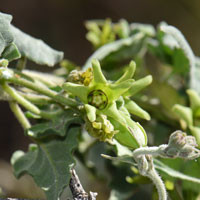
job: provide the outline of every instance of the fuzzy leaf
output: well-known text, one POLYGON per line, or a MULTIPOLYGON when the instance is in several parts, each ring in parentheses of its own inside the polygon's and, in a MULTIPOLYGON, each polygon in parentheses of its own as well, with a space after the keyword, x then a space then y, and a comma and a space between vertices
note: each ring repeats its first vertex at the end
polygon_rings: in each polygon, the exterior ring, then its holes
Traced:
POLYGON ((83 71, 84 70, 90 67, 93 59, 97 59, 100 61, 105 60, 105 62, 118 62, 120 59, 120 61, 126 57, 131 58, 137 53, 140 51, 144 44, 145 34, 141 33, 139 33, 127 38, 118 40, 105 45, 101 47, 90 56, 87 61, 83 67, 83 71))
POLYGON ((155 168, 158 170, 159 170, 167 174, 172 177, 187 181, 190 181, 191 182, 200 184, 200 178, 196 178, 188 175, 186 175, 178 171, 177 171, 166 165, 160 161, 156 159, 154 159, 155 168))
MULTIPOLYGON (((198 178, 193 177, 188 175, 186 175, 166 165, 160 161, 156 159, 154 159, 154 164, 156 169, 165 173, 170 176, 174 178, 177 178, 182 180, 189 181, 191 182, 200 184, 200 179, 198 178)), ((108 155, 102 154, 101 156, 105 158, 110 160, 122 162, 135 166, 137 165, 133 159, 133 157, 129 155, 125 155, 116 157, 113 157, 108 155)))
POLYGON ((190 67, 189 59, 185 52, 185 50, 180 43, 180 38, 175 37, 174 31, 175 32, 180 36, 180 33, 181 35, 181 39, 183 36, 178 29, 175 28, 164 23, 161 23, 159 30, 158 28, 157 36, 157 40, 151 39, 153 40, 149 40, 149 48, 150 52, 157 56, 163 62, 168 64, 172 67, 174 72, 182 75, 186 75, 189 71, 189 65, 190 67), (168 33, 168 29, 172 30, 172 32, 168 33))
POLYGON ((196 61, 194 66, 192 67, 194 67, 192 73, 190 73, 190 74, 191 86, 190 84, 191 89, 195 90, 198 94, 199 96, 200 94, 200 58, 198 57, 196 57, 195 61, 196 61))
POLYGON ((33 126, 29 129, 27 131, 27 135, 32 136, 30 137, 38 138, 45 137, 51 135, 65 136, 67 130, 71 124, 79 124, 81 123, 81 119, 77 116, 74 116, 74 112, 70 110, 66 110, 62 115, 56 117, 51 121, 37 124, 33 126))
POLYGON ((10 23, 12 19, 12 16, 7 14, 1 13, 0 11, 0 57, 2 53, 6 47, 10 45, 13 41, 13 39, 14 39, 12 34, 10 30, 10 23))
POLYGON ((9 60, 7 61, 11 61, 17 59, 21 57, 21 55, 18 49, 14 43, 11 43, 10 45, 5 48, 2 54, 2 56, 3 58, 9 60))
POLYGON ((68 185, 70 177, 70 171, 69 173, 70 168, 75 162, 72 155, 73 150, 77 147, 78 143, 77 141, 77 137, 81 129, 77 127, 73 127, 67 133, 66 137, 60 137, 43 140, 40 141, 37 146, 31 147, 27 153, 23 153, 18 151, 13 154, 12 161, 14 173, 18 178, 24 174, 27 173, 32 176, 35 181, 37 185, 43 189, 46 194, 48 200, 57 200, 64 188, 68 185))
POLYGON ((53 49, 46 44, 41 40, 35 38, 23 32, 17 28, 13 26, 11 26, 11 31, 14 37, 14 42, 18 48, 22 56, 26 57, 34 62, 38 64, 44 65, 53 66, 57 63, 62 60, 63 56, 63 52, 60 52, 53 49))

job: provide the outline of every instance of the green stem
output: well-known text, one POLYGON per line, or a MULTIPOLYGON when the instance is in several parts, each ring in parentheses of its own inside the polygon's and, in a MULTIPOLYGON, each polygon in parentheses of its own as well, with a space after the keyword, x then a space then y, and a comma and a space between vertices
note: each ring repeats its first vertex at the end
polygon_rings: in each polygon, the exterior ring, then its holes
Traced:
POLYGON ((40 111, 40 116, 41 116, 46 119, 53 119, 54 118, 63 112, 63 110, 59 109, 56 111, 50 112, 40 111))
POLYGON ((26 99, 31 102, 35 104, 41 105, 45 105, 51 103, 53 103, 53 100, 45 96, 41 95, 34 94, 30 93, 26 93, 22 92, 19 91, 18 93, 26 99))
POLYGON ((30 122, 28 120, 19 106, 16 102, 12 101, 11 102, 10 100, 9 105, 12 111, 20 123, 23 128, 24 130, 25 128, 25 130, 30 128, 31 126, 30 122))
POLYGON ((6 92, 17 102, 28 110, 35 114, 40 115, 40 110, 33 104, 27 100, 19 94, 18 93, 15 89, 10 87, 8 84, 4 83, 3 82, 2 87, 4 90, 6 92))
POLYGON ((4 90, 6 92, 17 102, 24 107, 29 111, 44 118, 45 119, 51 119, 55 117, 56 115, 60 113, 60 110, 56 112, 48 112, 42 111, 36 106, 29 101, 27 100, 22 96, 13 88, 11 88, 8 84, 4 83, 3 82, 2 87, 4 90))
POLYGON ((5 80, 15 84, 28 88, 39 93, 47 96, 51 98, 55 101, 66 106, 78 107, 78 103, 77 102, 73 100, 62 96, 56 92, 49 89, 45 87, 38 87, 38 85, 33 82, 31 82, 22 78, 18 78, 14 76, 13 76, 5 80))
POLYGON ((16 67, 19 71, 23 71, 21 70, 25 69, 27 61, 27 58, 22 56, 18 61, 17 63, 17 67, 16 67))

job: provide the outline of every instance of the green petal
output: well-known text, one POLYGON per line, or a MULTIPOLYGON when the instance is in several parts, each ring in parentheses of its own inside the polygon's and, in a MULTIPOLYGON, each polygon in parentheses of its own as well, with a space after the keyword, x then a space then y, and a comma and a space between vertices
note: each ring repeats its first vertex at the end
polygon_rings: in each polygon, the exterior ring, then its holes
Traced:
POLYGON ((83 100, 83 103, 86 103, 87 101, 88 88, 86 86, 72 83, 68 82, 63 84, 63 89, 68 92, 73 94, 75 96, 79 97, 82 102, 83 100))
POLYGON ((112 97, 110 97, 114 99, 112 100, 116 100, 117 99, 122 95, 127 92, 128 89, 129 91, 130 86, 131 88, 134 83, 134 80, 133 79, 129 79, 129 80, 124 81, 120 83, 111 84, 110 87, 110 88, 113 92, 112 93, 112 97))
POLYGON ((124 81, 132 78, 135 72, 136 67, 136 63, 133 61, 131 61, 129 65, 129 66, 126 71, 122 76, 122 77, 115 82, 116 83, 120 83, 124 81))
POLYGON ((190 105, 194 113, 194 116, 196 112, 200 107, 200 98, 196 91, 191 89, 188 89, 187 92, 188 95, 190 100, 190 105))
POLYGON ((150 120, 151 117, 150 116, 147 112, 140 107, 134 102, 128 99, 126 99, 125 102, 125 106, 131 114, 132 114, 147 120, 150 120))
POLYGON ((90 122, 94 122, 96 119, 96 108, 88 104, 85 104, 85 108, 86 110, 87 116, 90 122))
POLYGON ((126 120, 129 130, 141 148, 141 146, 146 146, 147 144, 147 136, 145 131, 141 125, 137 122, 134 122, 130 117, 124 116, 126 120))
POLYGON ((150 75, 149 75, 141 79, 138 79, 140 80, 134 82, 130 89, 123 95, 125 96, 132 96, 137 93, 141 90, 148 86, 150 83, 151 85, 152 80, 152 76, 150 75))
POLYGON ((107 82, 101 70, 101 67, 99 61, 96 59, 95 58, 92 62, 93 74, 94 78, 94 82, 97 83, 103 83, 103 84, 107 83, 107 82))
POLYGON ((187 107, 180 105, 176 104, 172 107, 174 108, 172 109, 175 114, 180 118, 184 120, 187 124, 189 126, 193 125, 193 117, 192 110, 188 107, 187 107))
POLYGON ((133 135, 128 128, 128 126, 120 123, 120 122, 115 120, 111 118, 108 118, 114 127, 116 131, 117 130, 119 131, 115 134, 114 138, 122 145, 132 149, 136 149, 136 148, 140 147, 140 146, 133 135))
POLYGON ((114 103, 109 106, 107 106, 109 107, 103 110, 102 111, 103 114, 108 116, 116 120, 117 121, 121 122, 122 123, 126 124, 126 120, 122 117, 118 109, 117 108, 115 101, 114 103))

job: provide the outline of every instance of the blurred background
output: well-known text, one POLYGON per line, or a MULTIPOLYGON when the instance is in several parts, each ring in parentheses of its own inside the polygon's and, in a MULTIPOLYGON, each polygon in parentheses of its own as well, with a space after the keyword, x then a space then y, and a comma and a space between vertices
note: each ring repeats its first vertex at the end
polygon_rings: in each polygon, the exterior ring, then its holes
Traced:
MULTIPOLYGON (((140 0, 66 0, 20 0, 16 1, 10 0, 0 0, 0 11, 6 13, 13 15, 13 24, 25 32, 31 35, 42 39, 52 47, 58 50, 64 51, 66 58, 81 66, 92 53, 92 49, 90 44, 85 38, 86 30, 84 26, 84 21, 91 19, 101 19, 110 18, 115 22, 122 18, 126 19, 129 22, 136 22, 153 24, 155 26, 162 21, 166 21, 167 23, 175 26, 181 30, 190 44, 196 55, 199 55, 200 41, 199 37, 200 33, 200 1, 198 0, 140 0)), ((0 102, 0 108, 1 112, 0 119, 0 185, 6 185, 6 173, 11 173, 11 169, 8 164, 11 156, 14 151, 20 149, 26 151, 29 140, 24 137, 22 128, 19 125, 12 114, 6 102, 0 102)), ((9 183, 11 188, 6 188, 8 194, 12 195, 16 195, 16 191, 12 190, 17 184, 20 188, 17 181, 14 186, 9 183)), ((10 178, 14 180, 14 176, 10 178)))

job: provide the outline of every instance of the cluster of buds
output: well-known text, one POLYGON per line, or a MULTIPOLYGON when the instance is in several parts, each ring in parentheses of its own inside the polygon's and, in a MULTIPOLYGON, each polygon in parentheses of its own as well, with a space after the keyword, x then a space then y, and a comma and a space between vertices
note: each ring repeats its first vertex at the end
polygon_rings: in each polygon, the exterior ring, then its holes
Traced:
POLYGON ((86 129, 90 135, 94 137, 99 139, 101 141, 108 142, 112 142, 112 139, 114 136, 118 131, 114 130, 114 127, 109 120, 108 120, 106 115, 101 115, 97 117, 95 121, 91 122, 86 116, 86 129))
POLYGON ((195 137, 191 136, 187 136, 187 134, 181 131, 176 131, 172 134, 171 134, 167 148, 166 147, 164 151, 167 156, 171 158, 175 158, 177 157, 187 159, 194 159, 200 156, 200 152, 196 147, 199 145, 197 145, 195 137))
POLYGON ((144 130, 139 123, 134 122, 131 118, 130 113, 136 115, 145 119, 149 120, 150 118, 149 114, 141 108, 134 102, 129 98, 138 92, 148 85, 152 82, 152 77, 148 76, 137 81, 131 78, 134 74, 136 66, 134 62, 132 61, 126 71, 120 79, 114 82, 107 81, 103 74, 101 70, 100 64, 97 60, 93 60, 92 64, 92 68, 87 69, 85 72, 79 72, 75 71, 70 74, 67 82, 63 84, 63 89, 69 93, 79 98, 83 104, 85 109, 86 115, 86 128, 91 135, 103 141, 111 141, 113 137, 119 142, 123 145, 133 149, 143 146, 146 146, 147 142, 147 138, 146 134, 144 130))
POLYGON ((78 84, 82 84, 86 86, 88 86, 92 79, 92 70, 93 69, 89 68, 84 72, 83 72, 76 70, 71 71, 68 77, 67 81, 78 84))

